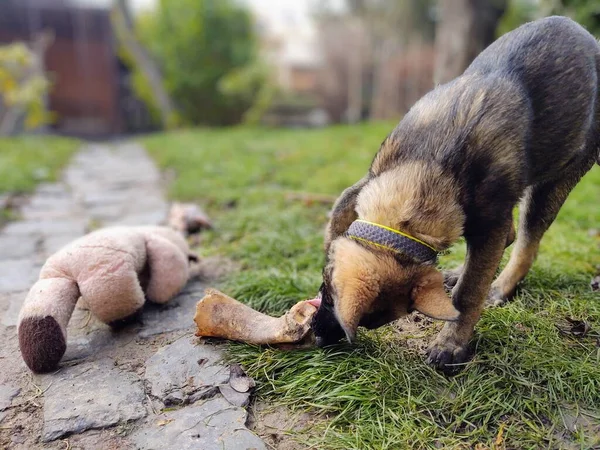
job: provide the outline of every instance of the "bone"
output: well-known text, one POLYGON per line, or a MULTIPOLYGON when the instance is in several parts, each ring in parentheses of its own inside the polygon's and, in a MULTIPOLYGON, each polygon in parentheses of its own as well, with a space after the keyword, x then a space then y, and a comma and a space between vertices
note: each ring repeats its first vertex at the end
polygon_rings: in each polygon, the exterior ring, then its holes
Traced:
POLYGON ((310 327, 310 322, 317 309, 313 301, 303 301, 296 304, 283 316, 276 318, 263 314, 214 289, 208 289, 204 298, 198 302, 194 319, 197 326, 196 336, 221 338, 254 344, 284 344, 298 344, 306 346, 312 345, 314 339, 310 327))

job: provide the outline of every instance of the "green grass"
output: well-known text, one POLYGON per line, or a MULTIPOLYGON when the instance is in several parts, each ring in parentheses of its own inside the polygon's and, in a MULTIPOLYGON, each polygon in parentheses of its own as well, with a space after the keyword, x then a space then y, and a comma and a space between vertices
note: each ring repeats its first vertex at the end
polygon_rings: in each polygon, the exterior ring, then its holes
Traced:
MULTIPOLYGON (((600 296, 589 289, 589 282, 600 259, 597 238, 591 237, 587 230, 600 225, 600 167, 594 167, 572 194, 544 239, 538 260, 512 304, 486 311, 475 332, 476 358, 458 375, 448 379, 425 365, 423 355, 406 343, 407 336, 390 326, 371 332, 361 332, 356 345, 340 345, 328 350, 284 351, 232 343, 231 352, 259 382, 258 395, 271 403, 284 404, 296 410, 307 410, 326 418, 296 437, 319 448, 351 449, 446 448, 472 448, 479 443, 490 448, 588 448, 600 442, 600 296), (593 329, 587 336, 578 338, 559 332, 569 318, 586 320, 593 329), (572 417, 582 410, 591 425, 581 421, 573 428, 572 417)), ((220 288, 255 308, 278 315, 300 299, 312 297, 319 287, 322 261, 322 235, 329 206, 286 200, 286 191, 301 191, 336 195, 364 175, 372 158, 392 124, 386 123, 312 131, 278 131, 242 128, 190 131, 158 135, 143 140, 145 145, 163 168, 175 170, 176 177, 170 188, 172 197, 182 200, 194 200, 205 206, 216 222, 216 230, 206 235, 200 251, 204 254, 224 254, 239 262, 243 270, 230 276, 220 288)), ((442 261, 442 265, 453 266, 464 256, 464 245, 457 245, 442 261)), ((437 323, 422 332, 427 337, 435 335, 437 323)))
POLYGON ((22 137, 0 138, 0 194, 7 193, 27 193, 32 191, 40 181, 52 181, 56 179, 60 170, 67 162, 80 145, 78 140, 52 136, 26 136, 22 137))

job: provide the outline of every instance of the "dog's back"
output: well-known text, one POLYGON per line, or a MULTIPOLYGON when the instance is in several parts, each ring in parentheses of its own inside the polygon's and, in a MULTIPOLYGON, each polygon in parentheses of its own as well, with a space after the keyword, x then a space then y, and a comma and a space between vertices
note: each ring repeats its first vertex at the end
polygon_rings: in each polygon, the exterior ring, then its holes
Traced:
POLYGON ((437 165, 458 181, 463 192, 462 200, 465 210, 477 210, 490 204, 489 199, 508 204, 517 202, 527 186, 551 181, 564 176, 566 172, 580 170, 598 155, 600 114, 598 85, 600 61, 600 47, 595 39, 578 24, 565 17, 551 17, 526 24, 502 37, 481 53, 460 77, 431 91, 416 103, 383 143, 371 166, 371 176, 376 176, 394 167, 415 160, 437 165))
POLYGON ((560 170, 579 152, 597 152, 597 136, 600 117, 598 110, 598 85, 600 62, 600 47, 595 38, 576 22, 564 17, 551 17, 526 24, 499 39, 479 55, 465 72, 465 76, 501 74, 519 83, 531 105, 532 117, 529 133, 527 149, 531 181, 550 176, 560 170))

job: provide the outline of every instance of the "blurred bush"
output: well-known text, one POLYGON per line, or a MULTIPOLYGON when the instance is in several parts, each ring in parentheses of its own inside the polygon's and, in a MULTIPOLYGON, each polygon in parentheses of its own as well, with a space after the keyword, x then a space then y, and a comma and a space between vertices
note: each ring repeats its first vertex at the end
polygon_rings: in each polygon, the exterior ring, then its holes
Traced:
POLYGON ((591 33, 598 37, 600 36, 600 0, 510 0, 506 11, 497 29, 497 35, 499 36, 518 27, 524 23, 535 20, 542 17, 554 15, 560 15, 570 17, 585 27, 591 33))
POLYGON ((509 0, 505 13, 501 19, 496 30, 496 36, 499 37, 504 34, 511 31, 525 23, 534 20, 540 16, 539 5, 537 4, 537 0, 509 0))
MULTIPOLYGON (((270 97, 267 80, 267 69, 258 63, 258 48, 251 17, 248 11, 232 0, 180 0, 176 2, 161 0, 156 10, 139 17, 136 26, 136 31, 141 42, 150 52, 160 66, 167 91, 177 106, 180 116, 178 120, 185 124, 226 125, 240 122, 245 119, 253 120, 267 104, 270 97)), ((139 96, 151 105, 151 88, 139 73, 134 73, 134 86, 139 96)))
POLYGON ((585 27, 588 31, 596 36, 600 36, 600 0, 541 0, 540 5, 545 14, 549 15, 553 14, 569 16, 585 27))
POLYGON ((44 99, 50 88, 50 83, 43 71, 39 55, 30 49, 26 44, 18 42, 0 47, 0 135, 10 135, 20 131, 22 127, 26 129, 32 129, 49 123, 52 118, 51 114, 47 111, 44 99))

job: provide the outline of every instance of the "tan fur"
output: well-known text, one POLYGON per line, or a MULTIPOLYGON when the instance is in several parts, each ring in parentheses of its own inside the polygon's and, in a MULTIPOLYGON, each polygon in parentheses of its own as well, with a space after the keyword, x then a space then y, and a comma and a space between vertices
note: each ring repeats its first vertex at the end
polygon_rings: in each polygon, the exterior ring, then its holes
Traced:
POLYGON ((379 291, 381 280, 387 277, 392 266, 391 261, 383 262, 379 259, 385 260, 392 256, 383 255, 379 258, 373 253, 362 248, 357 243, 346 238, 341 238, 334 241, 332 250, 335 263, 332 275, 332 282, 335 287, 339 301, 335 305, 335 313, 337 318, 349 339, 353 339, 360 320, 363 315, 372 310, 379 291))
POLYGON ((343 234, 357 217, 356 210, 355 211, 357 197, 360 191, 366 184, 369 180, 368 176, 360 180, 352 186, 346 189, 336 201, 331 212, 331 219, 328 224, 326 229, 324 243, 325 252, 327 253, 333 240, 343 234))
MULTIPOLYGON (((436 123, 440 118, 441 113, 452 105, 457 99, 453 96, 454 91, 446 91, 434 99, 425 99, 426 101, 417 102, 411 109, 411 114, 415 114, 416 119, 420 125, 424 126, 436 123)), ((469 98, 465 98, 464 101, 468 107, 459 110, 456 119, 456 126, 466 126, 479 112, 484 107, 485 91, 480 89, 477 93, 469 98)), ((458 90, 464 85, 470 82, 473 77, 466 76, 454 81, 455 89, 458 90)))
POLYGON ((398 142, 396 142, 392 136, 388 136, 382 144, 371 165, 371 170, 374 174, 378 174, 389 168, 391 164, 392 159, 398 147, 398 142))
POLYGON ((446 293, 444 287, 442 274, 438 271, 432 268, 427 268, 415 284, 411 292, 411 297, 413 301, 413 307, 418 311, 426 315, 435 319, 450 321, 456 320, 460 313, 453 305, 451 300, 446 293))
POLYGON ((443 175, 439 168, 420 162, 412 162, 386 171, 376 178, 363 188, 358 197, 356 209, 359 218, 387 226, 405 232, 425 242, 440 251, 445 249, 458 239, 463 234, 464 214, 458 202, 458 190, 452 178, 443 175), (433 185, 428 180, 435 179, 433 185))
POLYGON ((514 225, 514 221, 511 221, 511 225, 510 228, 506 241, 505 248, 509 247, 514 241, 516 237, 516 230, 514 225))
POLYGON ((413 308, 433 318, 444 320, 455 320, 459 313, 453 306, 451 300, 443 288, 443 275, 431 266, 401 265, 396 262, 391 254, 383 252, 376 253, 347 238, 341 238, 334 241, 331 251, 333 264, 332 283, 336 291, 335 313, 337 318, 349 339, 353 338, 361 320, 365 315, 377 313, 385 324, 408 314, 410 309, 413 308), (388 287, 393 289, 385 295, 381 295, 388 287))
MULTIPOLYGON (((508 263, 499 276, 492 285, 492 290, 495 296, 497 295, 502 302, 513 295, 519 282, 524 279, 532 265, 537 254, 538 245, 533 244, 524 248, 515 248, 508 263)), ((491 303, 496 303, 495 298, 491 303)))

